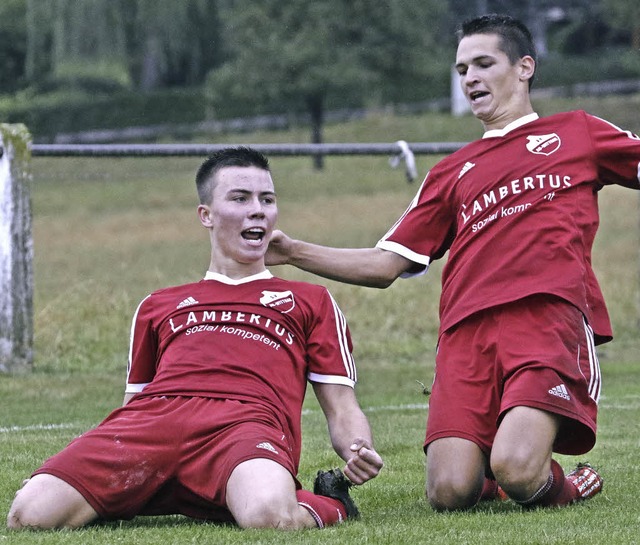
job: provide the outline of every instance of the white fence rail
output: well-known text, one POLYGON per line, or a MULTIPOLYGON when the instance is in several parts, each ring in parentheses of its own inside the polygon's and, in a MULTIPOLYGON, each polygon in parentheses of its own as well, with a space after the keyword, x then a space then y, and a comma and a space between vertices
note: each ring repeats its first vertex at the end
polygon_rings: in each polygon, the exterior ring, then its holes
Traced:
MULTIPOLYGON (((32 144, 25 126, 0 124, 0 362, 0 373, 25 371, 33 366, 33 249, 29 187, 30 183, 29 164, 31 157, 137 157, 207 156, 216 151, 234 145, 176 144, 32 144)), ((408 143, 402 140, 394 143, 340 144, 252 144, 251 146, 270 156, 322 156, 389 155, 392 168, 404 163, 407 180, 412 182, 417 176, 414 154, 449 154, 464 146, 463 142, 425 143, 408 143)))

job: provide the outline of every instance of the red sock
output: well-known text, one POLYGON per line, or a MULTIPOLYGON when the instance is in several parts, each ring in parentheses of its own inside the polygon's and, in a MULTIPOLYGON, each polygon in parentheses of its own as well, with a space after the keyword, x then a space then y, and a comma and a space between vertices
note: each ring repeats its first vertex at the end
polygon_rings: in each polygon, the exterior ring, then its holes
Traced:
POLYGON ((307 490, 297 490, 296 495, 298 500, 298 504, 305 508, 314 518, 319 528, 340 523, 347 519, 347 515, 344 505, 338 500, 324 496, 317 495, 307 490))
POLYGON ((496 498, 498 489, 498 484, 496 480, 485 477, 483 484, 482 493, 481 491, 480 501, 487 500, 492 500, 496 498))
POLYGON ((551 472, 548 483, 542 488, 549 487, 539 497, 535 497, 538 493, 534 496, 533 501, 528 505, 537 506, 564 506, 573 502, 577 497, 577 489, 565 476, 562 468, 558 462, 552 459, 551 462, 551 472))

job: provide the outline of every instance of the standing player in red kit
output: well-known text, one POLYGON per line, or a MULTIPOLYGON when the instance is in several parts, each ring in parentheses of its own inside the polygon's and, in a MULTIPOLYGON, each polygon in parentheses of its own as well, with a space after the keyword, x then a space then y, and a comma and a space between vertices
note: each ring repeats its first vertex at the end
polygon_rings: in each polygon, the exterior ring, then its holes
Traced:
POLYGON ((431 261, 449 253, 442 280, 439 339, 424 449, 427 456, 427 497, 435 510, 452 510, 473 507, 480 499, 505 494, 525 506, 559 506, 590 498, 602 490, 602 478, 589 464, 581 464, 566 476, 551 453, 584 454, 595 445, 597 406, 601 388, 599 366, 594 346, 613 338, 605 303, 591 265, 591 251, 598 224, 597 193, 607 184, 640 188, 640 138, 580 110, 539 119, 531 106, 529 90, 536 67, 536 55, 529 30, 511 16, 487 15, 465 22, 460 29, 456 63, 462 90, 485 130, 484 137, 442 160, 428 174, 414 200, 404 214, 373 249, 341 249, 318 246, 275 233, 266 262, 285 263, 344 282, 387 288, 397 277, 424 274, 431 261))
POLYGON ((125 403, 97 427, 85 433, 43 464, 17 493, 7 519, 10 529, 80 527, 98 519, 129 519, 137 515, 181 514, 205 520, 234 521, 243 528, 274 527, 284 529, 323 527, 359 515, 347 491, 352 484, 361 484, 378 475, 383 462, 373 447, 369 425, 355 398, 356 371, 351 352, 351 338, 343 315, 325 287, 275 278, 265 267, 264 257, 277 217, 276 197, 267 159, 251 148, 229 148, 211 156, 199 169, 196 180, 200 203, 199 219, 210 235, 211 261, 204 281, 155 291, 140 303, 133 321, 125 403), (301 445, 301 408, 309 380, 327 420, 333 448, 346 462, 343 473, 338 469, 317 473, 313 493, 301 489, 297 476, 301 445))

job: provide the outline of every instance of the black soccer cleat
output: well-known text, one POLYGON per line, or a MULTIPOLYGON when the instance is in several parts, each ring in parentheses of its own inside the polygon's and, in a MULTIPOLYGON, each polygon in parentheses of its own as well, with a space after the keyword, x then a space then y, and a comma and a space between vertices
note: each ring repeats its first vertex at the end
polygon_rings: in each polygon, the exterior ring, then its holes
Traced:
POLYGON ((328 471, 318 471, 314 484, 314 494, 332 498, 341 502, 344 506, 349 519, 358 519, 360 515, 359 511, 355 504, 349 495, 349 490, 353 485, 343 474, 340 469, 336 468, 328 471))

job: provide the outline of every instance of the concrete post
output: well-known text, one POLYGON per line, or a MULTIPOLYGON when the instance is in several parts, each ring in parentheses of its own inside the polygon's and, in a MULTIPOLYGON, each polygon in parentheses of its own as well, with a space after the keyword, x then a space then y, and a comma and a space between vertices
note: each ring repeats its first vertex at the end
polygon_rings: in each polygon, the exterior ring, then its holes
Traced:
POLYGON ((460 85, 460 77, 454 65, 452 66, 450 76, 451 114, 455 117, 460 117, 470 113, 471 109, 469 104, 465 97, 460 85))
POLYGON ((30 182, 31 178, 29 161, 31 136, 23 124, 0 124, 0 373, 29 371, 33 363, 33 244, 31 224, 30 182))

